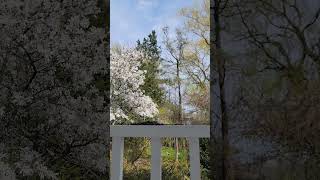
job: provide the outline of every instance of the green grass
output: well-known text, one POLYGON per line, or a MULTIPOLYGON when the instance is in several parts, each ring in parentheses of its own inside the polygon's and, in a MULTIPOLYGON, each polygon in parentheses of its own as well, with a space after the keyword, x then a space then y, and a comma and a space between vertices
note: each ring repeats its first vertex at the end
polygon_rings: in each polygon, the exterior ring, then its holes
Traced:
MULTIPOLYGON (((163 179, 172 180, 189 180, 189 169, 188 150, 181 147, 180 147, 178 156, 179 160, 178 163, 175 163, 175 148, 171 147, 162 146, 161 152, 162 156, 162 173, 163 179)), ((149 146, 146 150, 146 154, 142 157, 141 156, 142 163, 139 163, 136 167, 132 166, 129 164, 125 164, 124 173, 124 180, 146 180, 150 179, 150 169, 151 163, 150 165, 151 155, 151 149, 149 146)), ((206 169, 202 169, 202 179, 204 180, 208 180, 208 173, 204 170, 206 169)))
MULTIPOLYGON (((169 147, 162 147, 161 151, 162 159, 167 160, 173 160, 174 162, 175 158, 175 148, 169 147)), ((182 161, 187 161, 188 157, 188 151, 184 149, 179 149, 178 159, 182 161)), ((147 151, 147 157, 150 158, 151 156, 151 148, 148 148, 147 151)))

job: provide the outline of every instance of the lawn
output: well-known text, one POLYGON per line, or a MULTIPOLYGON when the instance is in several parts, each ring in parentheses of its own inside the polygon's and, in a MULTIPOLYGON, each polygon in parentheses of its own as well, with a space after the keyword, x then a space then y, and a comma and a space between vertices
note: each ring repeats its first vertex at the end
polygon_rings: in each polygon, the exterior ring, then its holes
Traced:
MULTIPOLYGON (((175 148, 163 146, 161 150, 162 158, 162 178, 168 180, 189 180, 189 169, 188 150, 184 149, 179 150, 178 158, 178 162, 175 161, 175 148)), ((145 155, 138 159, 133 165, 125 161, 124 166, 124 179, 129 180, 150 180, 150 171, 151 163, 150 165, 151 155, 151 147, 147 147, 145 155)), ((202 179, 207 179, 207 171, 204 169, 202 169, 202 179)))

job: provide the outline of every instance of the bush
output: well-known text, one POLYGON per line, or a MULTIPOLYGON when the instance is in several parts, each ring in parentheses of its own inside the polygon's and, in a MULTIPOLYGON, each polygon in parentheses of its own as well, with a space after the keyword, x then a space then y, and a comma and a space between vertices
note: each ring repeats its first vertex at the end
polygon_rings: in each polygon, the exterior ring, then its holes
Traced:
POLYGON ((148 150, 149 148, 150 150, 150 140, 149 142, 148 138, 135 138, 129 137, 131 138, 125 138, 125 145, 124 156, 128 162, 129 163, 132 165, 139 159, 142 158, 147 158, 148 150))

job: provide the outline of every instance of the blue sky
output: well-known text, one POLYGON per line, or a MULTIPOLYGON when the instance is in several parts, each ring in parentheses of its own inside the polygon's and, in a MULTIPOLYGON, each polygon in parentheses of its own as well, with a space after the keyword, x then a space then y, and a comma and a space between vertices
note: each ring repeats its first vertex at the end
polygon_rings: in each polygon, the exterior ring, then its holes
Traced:
POLYGON ((125 45, 131 46, 135 45, 137 40, 147 36, 152 30, 156 30, 158 37, 162 35, 161 28, 167 25, 170 29, 174 30, 175 28, 183 25, 183 21, 182 17, 179 17, 177 13, 179 9, 185 7, 192 6, 194 0, 111 0, 111 44, 118 43, 125 45))
MULTIPOLYGON (((136 45, 136 41, 139 39, 141 40, 154 30, 156 31, 158 38, 158 44, 163 47, 162 40, 162 34, 163 36, 162 28, 168 25, 169 29, 169 36, 174 36, 175 30, 176 27, 182 28, 184 24, 184 18, 178 15, 178 11, 182 8, 187 7, 193 7, 195 0, 110 0, 111 17, 110 28, 110 34, 111 44, 120 44, 127 47, 132 47, 136 45)), ((168 58, 166 51, 162 51, 162 57, 168 58)), ((185 108, 190 109, 186 105, 185 108)), ((177 97, 177 95, 171 95, 177 97)))

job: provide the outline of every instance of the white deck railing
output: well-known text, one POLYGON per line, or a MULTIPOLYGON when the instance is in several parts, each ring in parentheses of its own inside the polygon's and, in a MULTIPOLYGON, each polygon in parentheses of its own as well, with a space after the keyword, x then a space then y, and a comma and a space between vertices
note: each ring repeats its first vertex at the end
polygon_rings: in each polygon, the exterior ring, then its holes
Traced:
POLYGON ((203 125, 139 125, 115 125, 111 127, 110 132, 112 139, 112 149, 111 172, 111 180, 123 180, 123 163, 124 141, 125 137, 151 137, 151 153, 151 180, 161 180, 161 138, 166 137, 179 137, 188 138, 189 142, 190 169, 190 176, 191 180, 201 180, 200 159, 200 155, 199 138, 210 138, 210 130, 209 126, 203 125))

